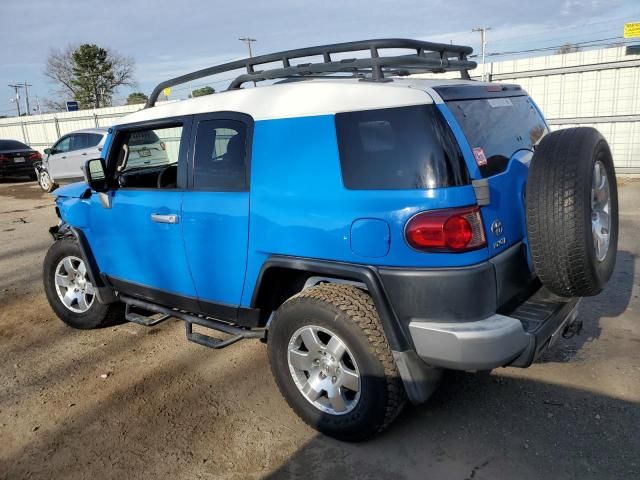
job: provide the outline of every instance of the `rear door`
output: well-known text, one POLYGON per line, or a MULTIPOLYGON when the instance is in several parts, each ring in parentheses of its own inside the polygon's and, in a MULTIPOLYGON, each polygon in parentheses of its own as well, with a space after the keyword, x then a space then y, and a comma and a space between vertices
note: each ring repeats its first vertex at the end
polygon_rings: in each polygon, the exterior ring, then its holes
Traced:
MULTIPOLYGON (((467 151, 471 175, 478 182, 487 182, 491 202, 481 208, 490 256, 494 256, 520 241, 526 241, 525 200, 525 188, 529 165, 535 146, 549 130, 534 102, 522 90, 488 91, 486 86, 478 87, 473 86, 465 93, 462 87, 457 92, 455 98, 445 99, 449 109, 462 132, 464 142, 463 149, 467 151)), ((491 90, 497 86, 491 85, 491 90)))
POLYGON ((219 318, 235 321, 242 294, 246 269, 249 226, 249 163, 252 127, 252 119, 245 115, 231 113, 199 115, 195 117, 192 132, 192 146, 188 190, 184 193, 182 210, 185 247, 190 268, 202 311, 219 318))

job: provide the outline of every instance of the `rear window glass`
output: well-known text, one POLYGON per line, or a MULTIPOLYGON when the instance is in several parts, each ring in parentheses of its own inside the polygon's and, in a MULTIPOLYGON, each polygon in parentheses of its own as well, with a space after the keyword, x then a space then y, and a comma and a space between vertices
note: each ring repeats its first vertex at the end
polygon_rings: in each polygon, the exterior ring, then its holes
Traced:
POLYGON ((130 133, 129 146, 137 146, 148 145, 160 142, 158 135, 152 130, 144 130, 138 131, 130 133))
POLYGON ((416 106, 343 113, 336 114, 336 121, 343 181, 347 189, 423 189, 468 184, 468 177, 462 155, 447 125, 433 104, 416 106))
POLYGON ((13 150, 30 149, 30 147, 18 141, 12 140, 0 140, 0 150, 13 150))
POLYGON ((543 119, 531 101, 527 96, 449 101, 447 104, 459 123, 472 149, 482 175, 486 177, 503 171, 506 167, 509 160, 516 151, 524 149, 531 150, 548 131, 543 119))

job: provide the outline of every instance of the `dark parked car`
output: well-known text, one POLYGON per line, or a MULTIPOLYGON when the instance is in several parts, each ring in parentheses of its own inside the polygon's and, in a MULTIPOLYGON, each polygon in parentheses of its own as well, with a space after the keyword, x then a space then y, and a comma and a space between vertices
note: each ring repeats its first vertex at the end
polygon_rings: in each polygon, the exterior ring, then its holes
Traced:
POLYGON ((28 177, 33 180, 37 179, 33 164, 42 160, 41 154, 37 151, 25 144, 15 140, 0 140, 0 177, 18 177, 23 176, 28 177))

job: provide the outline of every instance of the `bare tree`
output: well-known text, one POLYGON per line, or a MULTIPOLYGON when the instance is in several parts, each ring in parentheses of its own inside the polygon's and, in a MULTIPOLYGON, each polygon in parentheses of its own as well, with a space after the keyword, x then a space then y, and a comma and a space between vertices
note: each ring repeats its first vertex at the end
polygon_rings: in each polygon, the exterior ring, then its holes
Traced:
POLYGON ((81 108, 99 107, 110 106, 113 95, 119 87, 124 86, 134 87, 137 85, 133 77, 135 67, 134 60, 130 57, 121 55, 110 49, 102 49, 94 45, 70 45, 63 49, 52 49, 48 55, 46 68, 44 73, 57 86, 53 92, 55 97, 44 102, 48 108, 56 110, 64 110, 66 106, 66 101, 71 99, 79 101, 81 108), (89 49, 106 52, 106 61, 108 73, 104 75, 104 64, 99 74, 87 69, 86 64, 80 65, 78 61, 80 53, 89 49), (82 78, 94 77, 100 74, 100 91, 89 99, 86 94, 86 90, 83 86, 82 78))

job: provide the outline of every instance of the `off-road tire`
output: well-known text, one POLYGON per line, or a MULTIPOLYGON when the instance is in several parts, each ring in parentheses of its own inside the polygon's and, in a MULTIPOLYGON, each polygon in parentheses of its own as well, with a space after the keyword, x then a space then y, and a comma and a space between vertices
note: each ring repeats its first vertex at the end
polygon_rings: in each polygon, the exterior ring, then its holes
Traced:
POLYGON ((92 329, 116 323, 123 320, 124 314, 124 305, 119 302, 108 304, 101 304, 96 297, 88 310, 83 313, 77 313, 68 309, 60 299, 56 291, 55 280, 56 269, 59 263, 64 257, 71 256, 83 258, 81 251, 75 239, 71 237, 65 237, 54 242, 49 249, 45 257, 43 268, 43 280, 45 293, 50 306, 59 318, 66 324, 77 329, 92 329))
POLYGON ((385 429, 401 411, 406 401, 406 394, 376 310, 370 295, 361 289, 349 285, 321 284, 302 291, 288 300, 277 310, 268 333, 268 352, 271 368, 278 387, 292 409, 309 425, 328 436, 347 441, 359 441, 385 429), (295 384, 288 366, 288 343, 296 330, 310 324, 326 328, 337 334, 353 354, 360 370, 361 378, 360 398, 353 411, 342 415, 335 415, 321 411, 306 399, 295 384))
POLYGON ((609 146, 601 134, 593 128, 579 127, 556 131, 546 135, 536 149, 531 163, 526 189, 526 216, 529 244, 536 273, 546 287, 558 295, 569 297, 596 295, 602 290, 612 274, 616 259, 618 235, 618 204, 615 171, 609 146), (603 260, 599 261, 595 252, 591 219, 592 184, 594 165, 599 161, 603 165, 608 179, 610 198, 610 214, 609 247, 603 260))

